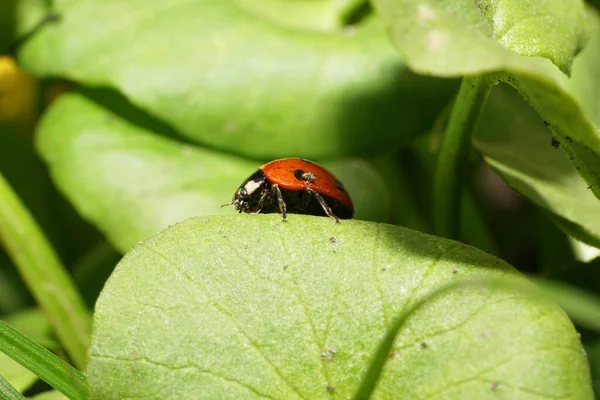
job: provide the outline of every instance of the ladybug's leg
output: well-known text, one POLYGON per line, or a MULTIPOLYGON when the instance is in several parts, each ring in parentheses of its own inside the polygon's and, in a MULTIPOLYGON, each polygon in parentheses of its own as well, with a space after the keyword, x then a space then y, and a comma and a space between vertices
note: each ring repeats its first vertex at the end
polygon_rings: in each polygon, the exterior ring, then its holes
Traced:
POLYGON ((282 220, 285 221, 287 220, 286 207, 285 200, 284 202, 283 196, 279 187, 277 184, 273 184, 275 185, 272 185, 272 190, 275 191, 277 198, 281 214, 282 214, 282 220))
POLYGON ((259 214, 261 212, 264 205, 264 202, 265 200, 268 196, 270 192, 268 189, 262 191, 261 196, 258 202, 258 206, 256 211, 254 212, 257 214, 259 214))
POLYGON ((335 220, 336 223, 339 223, 339 218, 334 214, 321 195, 310 187, 309 187, 305 190, 309 193, 314 197, 315 197, 325 212, 328 216, 335 220))

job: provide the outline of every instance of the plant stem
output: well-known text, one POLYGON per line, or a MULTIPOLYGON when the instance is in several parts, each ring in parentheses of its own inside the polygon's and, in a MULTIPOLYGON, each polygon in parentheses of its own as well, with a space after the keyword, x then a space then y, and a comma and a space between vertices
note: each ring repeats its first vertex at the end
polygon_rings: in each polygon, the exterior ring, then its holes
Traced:
POLYGON ((491 81, 485 74, 471 77, 464 77, 446 128, 437 163, 434 181, 434 208, 433 212, 434 220, 434 232, 440 236, 457 239, 460 231, 459 227, 463 177, 471 142, 471 138, 481 114, 488 94, 491 88, 491 81))
POLYGON ((45 313, 62 345, 76 366, 81 369, 85 367, 89 342, 91 334, 91 319, 88 311, 73 282, 36 221, 5 179, 0 172, 0 238, 34 297, 45 313))

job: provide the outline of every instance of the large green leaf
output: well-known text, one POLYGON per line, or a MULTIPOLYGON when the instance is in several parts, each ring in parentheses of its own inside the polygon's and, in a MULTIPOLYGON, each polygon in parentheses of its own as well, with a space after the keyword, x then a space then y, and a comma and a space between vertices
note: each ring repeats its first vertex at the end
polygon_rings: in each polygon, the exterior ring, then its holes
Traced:
MULTIPOLYGON (((404 66, 375 19, 369 18, 352 28, 326 33, 294 29, 277 22, 272 13, 295 15, 301 2, 280 2, 279 11, 274 11, 269 2, 229 1, 216 0, 173 2, 138 0, 124 2, 120 0, 57 2, 56 10, 61 16, 60 22, 49 25, 25 45, 20 54, 20 60, 28 69, 42 76, 57 75, 90 85, 115 87, 135 104, 170 124, 191 141, 260 159, 294 156, 321 158, 368 154, 397 146, 405 139, 428 128, 433 117, 448 99, 454 83, 415 75, 404 66), (258 11, 270 10, 264 18, 258 11)), ((306 19, 321 19, 327 10, 315 6, 306 19)), ((326 6, 336 19, 341 2, 336 6, 326 6)))
MULTIPOLYGON (((506 263, 469 246, 390 225, 351 220, 336 224, 326 218, 298 216, 284 225, 276 215, 209 216, 189 219, 140 244, 121 261, 98 300, 88 373, 93 397, 111 399, 131 397, 158 398, 349 398, 357 389, 376 348, 394 318, 433 290, 461 278, 494 277, 524 280, 506 263)), ((587 361, 570 320, 556 306, 507 291, 479 286, 455 289, 423 307, 410 318, 398 336, 375 393, 375 398, 446 398, 592 399, 587 361)))
MULTIPOLYGON (((122 118, 80 94, 67 94, 60 99, 45 116, 39 129, 38 148, 48 163, 54 180, 79 211, 101 229, 121 251, 126 251, 138 242, 173 224, 191 216, 211 214, 234 214, 233 208, 220 208, 221 204, 230 202, 235 190, 261 163, 250 161, 182 143, 162 137, 145 128, 141 122, 134 123, 132 115, 127 114, 122 118)), ((326 164, 345 184, 355 203, 356 218, 381 221, 388 221, 391 211, 391 197, 382 178, 370 164, 360 159, 345 159, 326 164)))
POLYGON ((466 0, 429 1, 413 0, 373 0, 381 16, 389 25, 394 43, 408 65, 417 72, 441 76, 456 76, 485 74, 510 84, 536 109, 551 131, 563 144, 563 148, 573 156, 571 160, 597 197, 600 197, 600 141, 597 128, 600 114, 597 93, 600 82, 597 72, 600 68, 599 21, 596 11, 584 12, 584 3, 580 0, 517 1, 513 0, 474 2, 466 0), (592 39, 584 52, 574 61, 571 79, 559 69, 569 72, 575 54, 586 42, 588 27, 591 27, 592 39))

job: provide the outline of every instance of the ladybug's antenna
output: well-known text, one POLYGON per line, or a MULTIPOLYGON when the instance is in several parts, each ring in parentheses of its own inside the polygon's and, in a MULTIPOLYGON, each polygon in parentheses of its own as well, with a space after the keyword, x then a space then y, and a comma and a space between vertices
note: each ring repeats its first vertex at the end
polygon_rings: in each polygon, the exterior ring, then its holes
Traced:
POLYGON ((231 203, 223 204, 220 206, 221 208, 226 206, 230 206, 234 204, 233 203, 232 201, 231 203))

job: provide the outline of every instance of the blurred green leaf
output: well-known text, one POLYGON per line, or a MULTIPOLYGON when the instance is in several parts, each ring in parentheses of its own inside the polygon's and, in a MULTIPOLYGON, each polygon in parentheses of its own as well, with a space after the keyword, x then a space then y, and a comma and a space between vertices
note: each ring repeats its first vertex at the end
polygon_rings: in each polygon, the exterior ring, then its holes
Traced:
POLYGON ((27 368, 53 387, 66 395, 71 399, 76 399, 87 400, 89 396, 87 381, 86 377, 70 365, 60 359, 49 351, 12 328, 2 321, 0 321, 0 351, 9 356, 27 368))
POLYGON ((22 400, 26 398, 15 388, 0 374, 0 397, 4 400, 22 400))
MULTIPOLYGON (((373 0, 381 17, 389 25, 394 43, 410 67, 416 72, 449 77, 484 74, 489 74, 492 79, 506 82, 515 88, 537 111, 555 136, 561 141, 563 149, 569 153, 577 170, 584 178, 596 196, 600 198, 600 136, 597 131, 600 120, 600 110, 597 93, 600 82, 597 72, 600 68, 600 24, 597 12, 590 10, 586 15, 582 0, 561 1, 557 0, 531 1, 488 1, 475 3, 467 0, 456 0, 443 3, 417 0, 373 0), (592 37, 584 51, 573 62, 571 80, 552 63, 550 59, 564 71, 570 70, 574 55, 583 47, 590 32, 592 37), (515 42, 509 45, 502 42, 509 40, 515 42), (531 29, 538 31, 531 37, 531 29)), ((484 129, 488 126, 482 122, 480 126, 484 129)))
MULTIPOLYGON (((506 263, 466 245, 390 225, 351 220, 336 224, 325 218, 298 215, 285 224, 275 215, 195 217, 168 229, 139 245, 121 261, 98 300, 88 373, 93 397, 107 399, 131 397, 162 398, 308 398, 313 399, 348 398, 355 392, 377 346, 397 314, 412 307, 429 292, 461 278, 503 278, 524 284, 528 282, 506 263)), ((588 364, 577 335, 565 313, 554 305, 498 289, 473 286, 454 290, 425 305, 406 322, 396 341, 374 397, 381 398, 405 398, 493 399, 500 395, 509 398, 532 399, 548 398, 583 399, 591 398, 588 364)))
MULTIPOLYGON (((53 350, 58 348, 58 344, 51 336, 51 326, 42 312, 36 309, 27 309, 2 318, 4 321, 14 329, 30 339, 47 348, 53 350)), ((11 385, 21 392, 23 392, 31 386, 38 379, 35 374, 12 359, 3 353, 0 353, 0 376, 4 377, 11 385)))
POLYGON ((534 110, 512 89, 505 86, 494 89, 491 95, 483 115, 480 127, 474 139, 474 145, 484 156, 486 160, 512 188, 526 197, 535 204, 547 210, 555 216, 554 221, 570 235, 590 245, 600 247, 600 203, 583 179, 569 161, 568 156, 559 148, 561 144, 556 138, 552 141, 547 128, 534 110))
POLYGON ((36 27, 47 14, 49 10, 49 0, 2 0, 0 3, 0 54, 6 54, 10 51, 12 46, 16 44, 18 39, 24 38, 27 34, 35 30, 36 27))
MULTIPOLYGON (((96 240, 98 235, 90 226, 86 225, 65 200, 60 197, 53 186, 45 166, 36 153, 30 138, 18 133, 14 130, 0 124, 0 170, 35 218, 36 222, 40 224, 44 232, 63 261, 67 265, 74 261, 89 244, 96 240)), ((0 264, 3 258, 0 254, 0 264)))
MULTIPOLYGON (((13 387, 20 392, 23 392, 39 379, 35 374, 8 356, 1 352, 0 353, 0 378, 2 378, 13 387)), ((5 399, 2 396, 0 391, 0 398, 5 399)))
POLYGON ((540 59, 533 61, 522 56, 545 58, 550 60, 564 71, 569 71, 574 56, 585 45, 587 37, 584 2, 580 0, 487 0, 476 2, 465 0, 428 1, 414 0, 373 0, 382 18, 389 23, 394 43, 406 58, 407 63, 417 70, 427 70, 436 75, 468 75, 491 71, 518 68, 531 71, 547 64, 540 59))
POLYGON ((64 267, 35 220, 0 172, 0 238, 31 292, 51 323, 62 345, 79 368, 85 366, 91 326, 91 321, 88 312, 64 267))
POLYGON ((61 229, 53 212, 53 202, 55 193, 44 165, 36 155, 30 139, 5 126, 0 123, 0 170, 33 215, 55 247, 60 247, 61 241, 61 229))
POLYGON ((32 400, 66 400, 67 398, 61 393, 57 391, 47 391, 31 397, 32 400))
MULTIPOLYGON (((125 252, 138 242, 173 224, 191 216, 211 214, 232 214, 237 212, 231 208, 220 208, 222 204, 230 202, 235 190, 261 164, 161 137, 129 119, 124 119, 79 94, 65 94, 45 115, 38 132, 38 149, 49 165, 54 180, 83 216, 93 222, 119 250, 125 252)), ((371 165, 360 159, 347 159, 325 164, 343 181, 355 203, 357 219, 386 221, 391 217, 391 196, 383 180, 371 165)))
POLYGON ((296 29, 311 30, 323 32, 336 32, 343 28, 347 25, 349 17, 365 9, 369 2, 365 0, 333 0, 299 1, 264 0, 236 0, 236 5, 244 9, 252 12, 270 21, 274 24, 296 29))
POLYGON ((3 317, 3 320, 9 325, 30 339, 35 341, 39 344, 51 350, 56 350, 59 346, 52 334, 52 328, 48 320, 42 311, 36 308, 31 308, 29 309, 24 309, 10 315, 3 317))
MULTIPOLYGON (((416 75, 407 69, 389 43, 376 18, 368 18, 355 26, 332 33, 319 33, 290 28, 258 13, 267 9, 273 11, 269 2, 262 1, 250 7, 251 1, 224 2, 219 0, 166 3, 162 1, 81 0, 76 2, 56 2, 56 11, 62 16, 59 23, 50 24, 24 46, 18 57, 25 67, 41 76, 59 76, 92 86, 107 86, 118 90, 136 105, 171 125, 189 141, 257 159, 269 159, 294 156, 316 159, 333 158, 350 155, 368 155, 398 147, 409 138, 428 129, 434 117, 450 97, 456 86, 454 81, 416 75)), ((301 2, 281 2, 279 13, 293 14, 301 2)), ((346 1, 330 7, 334 16, 339 14, 335 9, 350 3, 346 1)), ((331 17, 314 14, 313 19, 331 17)))

